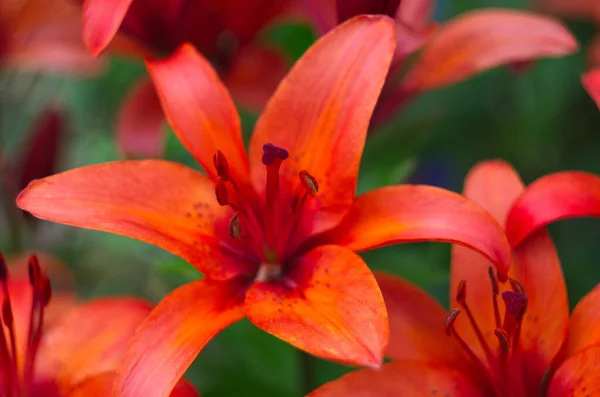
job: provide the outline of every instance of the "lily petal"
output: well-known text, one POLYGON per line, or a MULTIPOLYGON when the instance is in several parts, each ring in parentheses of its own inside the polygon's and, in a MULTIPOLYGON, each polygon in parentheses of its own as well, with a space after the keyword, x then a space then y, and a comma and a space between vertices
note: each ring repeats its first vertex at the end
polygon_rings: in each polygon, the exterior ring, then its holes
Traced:
POLYGON ((83 4, 83 40, 91 53, 95 56, 99 56, 108 45, 117 32, 133 0, 85 0, 83 4))
POLYGON ((44 334, 37 359, 38 375, 42 378, 53 379, 61 390, 68 390, 87 377, 91 375, 109 370, 114 370, 121 360, 127 344, 135 330, 142 321, 151 311, 151 305, 137 298, 101 298, 89 302, 71 310, 63 317, 55 321, 53 326, 46 330, 44 334))
POLYGON ((516 246, 520 244, 530 235, 538 229, 544 227, 552 222, 563 219, 577 217, 600 217, 600 177, 590 173, 571 171, 552 173, 533 182, 522 195, 516 198, 511 209, 506 218, 506 232, 511 245, 516 246))
POLYGON ((492 261, 497 267, 500 274, 507 275, 510 261, 510 249, 503 231, 499 224, 482 208, 461 196, 455 193, 435 187, 416 185, 400 185, 381 188, 359 196, 346 216, 338 226, 320 237, 323 241, 344 246, 355 251, 364 250, 398 242, 439 241, 462 244, 481 253, 492 261))
POLYGON ((568 332, 561 350, 559 357, 557 357, 557 363, 580 352, 585 349, 593 345, 600 345, 600 312, 598 309, 600 306, 600 283, 595 288, 582 298, 573 311, 568 323, 568 332))
MULTIPOLYGON (((546 231, 540 230, 532 239, 513 250, 513 258, 509 276, 521 282, 528 296, 527 313, 523 321, 523 329, 541 331, 522 333, 520 339, 521 348, 527 352, 524 365, 528 384, 539 385, 547 367, 558 350, 566 332, 568 313, 568 305, 566 289, 559 260, 554 246, 546 231)), ((466 280, 467 302, 479 326, 485 333, 496 329, 492 297, 492 286, 487 269, 492 265, 487 259, 470 250, 454 245, 452 252, 451 277, 451 306, 458 306, 456 299, 457 287, 461 280, 466 280)), ((481 206, 495 217, 502 224, 513 201, 524 190, 524 186, 518 174, 509 164, 501 161, 486 161, 475 166, 469 173, 465 182, 464 195, 481 206)), ((486 357, 466 317, 456 320, 456 329, 481 357, 486 357)), ((488 343, 493 346, 499 342, 491 331, 488 335, 488 343)), ((500 285, 500 289, 510 289, 508 284, 500 285)))
POLYGON ((213 163, 213 156, 219 149, 226 157, 233 177, 241 184, 248 179, 248 162, 241 134, 240 120, 229 93, 208 61, 189 44, 184 44, 171 56, 163 60, 146 60, 147 68, 154 83, 165 114, 174 131, 181 141, 212 178, 216 179, 217 175, 213 163))
POLYGON ((442 27, 425 48, 403 84, 405 91, 422 91, 442 87, 465 79, 475 74, 491 68, 514 62, 532 60, 543 57, 558 57, 575 52, 578 47, 578 43, 568 30, 558 21, 552 18, 524 11, 519 11, 496 9, 485 9, 465 13, 442 27))
POLYGON ((219 279, 232 277, 251 268, 251 266, 221 252, 218 243, 219 236, 228 236, 228 223, 232 213, 217 204, 213 182, 198 172, 179 164, 160 160, 144 160, 140 161, 124 161, 83 167, 32 182, 17 198, 17 205, 37 217, 52 221, 94 230, 106 231, 134 238, 160 247, 185 259, 209 277, 219 279))
POLYGON ((443 326, 447 311, 436 301, 418 287, 400 278, 385 273, 377 272, 375 276, 384 298, 388 314, 390 326, 390 341, 386 349, 386 355, 396 361, 417 360, 442 362, 458 368, 469 366, 467 359, 463 354, 453 339, 447 336, 443 326))
POLYGON ((339 397, 346 396, 361 397, 384 396, 423 397, 435 396, 454 397, 481 397, 489 395, 481 391, 455 367, 450 366, 435 362, 411 361, 402 361, 384 365, 380 371, 366 369, 352 372, 332 382, 328 383, 311 393, 306 397, 339 397))
POLYGON ((284 282, 264 282, 256 283, 247 291, 245 303, 246 313, 250 321, 260 328, 309 353, 323 358, 356 365, 379 367, 383 356, 383 351, 388 341, 388 322, 384 302, 374 277, 362 259, 351 251, 337 246, 322 246, 312 250, 294 263, 292 272, 284 282))
POLYGON ((578 396, 594 396, 600 394, 600 378, 598 375, 600 364, 600 346, 594 346, 567 360, 558 370, 554 375, 550 384, 547 395, 549 397, 578 396))
MULTIPOLYGON (((68 393, 67 397, 104 397, 109 396, 112 390, 113 383, 116 376, 115 372, 111 371, 92 376, 82 381, 68 393)), ((182 379, 175 387, 169 396, 170 397, 199 397, 199 393, 195 389, 190 383, 182 379)))
POLYGON ((283 80, 257 123, 250 147, 250 158, 253 180, 259 192, 264 192, 266 180, 265 168, 261 161, 264 144, 271 143, 288 151, 291 157, 282 166, 282 188, 292 193, 299 185, 298 173, 304 169, 317 180, 320 186, 317 202, 318 217, 313 225, 313 232, 321 231, 335 225, 350 207, 353 201, 359 166, 370 118, 385 79, 395 46, 394 25, 392 20, 383 16, 360 16, 340 25, 311 46, 283 80))
POLYGON ((122 153, 128 158, 145 157, 162 157, 164 150, 164 137, 165 133, 164 129, 165 119, 157 94, 152 83, 147 80, 142 80, 136 84, 125 100, 119 112, 117 123, 117 143, 122 153))
POLYGON ((126 397, 144 396, 149 397, 163 397, 169 394, 202 348, 222 329, 244 317, 242 296, 246 282, 238 280, 216 281, 204 278, 190 283, 178 288, 161 300, 155 308, 139 327, 130 342, 123 359, 114 384, 113 396, 126 397))
POLYGON ((386 0, 336 0, 336 7, 339 23, 343 22, 353 17, 363 14, 380 14, 394 17, 400 4, 400 0, 394 0, 390 1, 386 0))
POLYGON ((600 109, 600 69, 595 69, 582 74, 582 83, 585 88, 600 109))

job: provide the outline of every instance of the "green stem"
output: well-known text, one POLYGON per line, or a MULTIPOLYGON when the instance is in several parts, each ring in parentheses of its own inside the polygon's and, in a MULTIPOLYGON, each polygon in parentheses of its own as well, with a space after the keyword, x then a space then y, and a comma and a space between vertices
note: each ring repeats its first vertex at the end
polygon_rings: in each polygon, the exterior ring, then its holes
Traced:
POLYGON ((298 350, 298 367, 300 375, 301 389, 302 395, 306 395, 313 391, 317 387, 316 376, 316 359, 309 354, 301 350, 298 350))

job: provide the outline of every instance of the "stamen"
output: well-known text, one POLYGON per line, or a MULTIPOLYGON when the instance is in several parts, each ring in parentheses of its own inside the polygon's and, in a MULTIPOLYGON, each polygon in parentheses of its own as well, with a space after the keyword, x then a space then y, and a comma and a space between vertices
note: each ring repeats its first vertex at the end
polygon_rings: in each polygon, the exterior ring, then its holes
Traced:
POLYGON ((460 309, 451 309, 446 318, 444 323, 446 334, 455 338, 463 350, 468 356, 476 365, 480 370, 485 370, 486 366, 465 341, 456 331, 454 324, 456 319, 460 313, 460 309))
POLYGON ((10 379, 6 381, 9 393, 13 392, 13 387, 18 387, 17 380, 18 372, 16 349, 16 335, 14 327, 14 321, 11 306, 11 302, 8 287, 8 268, 5 259, 0 251, 0 281, 2 285, 2 289, 4 296, 4 300, 2 306, 2 321, 0 325, 1 330, 0 335, 0 342, 3 346, 0 355, 0 361, 6 361, 4 367, 8 368, 5 375, 10 379), (2 322, 5 325, 8 335, 8 340, 4 333, 2 322), (4 353, 4 347, 6 347, 6 353, 4 353), (10 352, 8 348, 10 342, 10 352))
POLYGON ((226 158, 221 151, 217 150, 213 157, 213 161, 215 169, 216 169, 217 175, 225 181, 229 181, 229 167, 228 162, 226 158))
POLYGON ((279 174, 281 162, 289 157, 288 152, 284 149, 278 147, 268 143, 263 146, 263 152, 262 161, 267 169, 265 201, 265 214, 264 225, 266 245, 267 251, 266 256, 274 256, 276 247, 275 242, 274 217, 277 210, 276 206, 279 193, 279 174))
POLYGON ((460 312, 460 310, 455 308, 455 309, 450 310, 444 322, 445 331, 447 335, 451 335, 453 329, 454 323, 460 312))
POLYGON ((492 285, 493 301, 494 319, 495 317, 496 328, 501 328, 501 321, 499 307, 498 302, 499 288, 498 283, 494 274, 494 267, 488 267, 488 274, 492 285))
POLYGON ((509 281, 511 285, 511 287, 514 292, 525 293, 525 290, 523 286, 520 282, 516 280, 511 278, 509 281))
POLYGON ((457 290, 456 297, 457 302, 462 305, 465 303, 466 299, 466 281, 462 279, 459 283, 457 290))
POLYGON ((510 345, 510 340, 508 335, 505 330, 504 330, 500 328, 496 328, 494 332, 495 335, 498 339, 500 343, 500 352, 502 357, 504 358, 508 356, 510 345))
POLYGON ((313 195, 315 195, 319 190, 319 185, 317 180, 305 170, 303 170, 299 172, 299 177, 302 185, 306 190, 308 192, 313 195))
POLYGON ((239 218, 239 213, 235 213, 230 222, 229 227, 229 233, 232 238, 239 239, 241 236, 241 228, 239 218))
POLYGON ((230 204, 229 198, 229 194, 227 186, 224 179, 223 178, 219 178, 216 184, 215 191, 216 198, 218 203, 222 206, 226 206, 230 204))

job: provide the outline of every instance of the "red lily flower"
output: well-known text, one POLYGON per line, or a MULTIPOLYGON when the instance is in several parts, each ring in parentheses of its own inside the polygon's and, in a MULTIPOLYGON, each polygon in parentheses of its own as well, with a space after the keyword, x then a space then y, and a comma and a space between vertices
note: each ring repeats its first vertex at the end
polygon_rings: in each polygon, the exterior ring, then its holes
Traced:
POLYGON ((589 211, 600 208, 600 177, 590 186, 590 175, 581 173, 570 173, 544 178, 525 189, 516 172, 506 163, 492 160, 476 166, 467 177, 464 194, 484 207, 500 222, 504 223, 513 248, 509 283, 499 284, 489 263, 485 258, 461 247, 453 246, 451 276, 451 299, 454 309, 446 316, 443 308, 423 291, 407 282, 389 275, 379 274, 377 278, 386 302, 390 319, 390 343, 387 354, 396 361, 385 366, 381 372, 357 371, 324 386, 310 395, 315 397, 345 395, 349 392, 354 396, 379 396, 391 393, 408 397, 436 395, 469 397, 538 396, 595 395, 600 389, 597 367, 600 362, 600 320, 597 308, 600 303, 600 284, 579 303, 569 320, 566 290, 559 261, 553 243, 543 227, 550 220, 581 215, 581 209, 585 207, 589 211), (534 214, 549 214, 548 186, 555 188, 554 202, 563 208, 558 218, 557 211, 543 223, 532 221, 530 209, 534 214), (595 204, 578 194, 589 188, 597 195, 595 204))
POLYGON ((44 0, 12 0, 0 2, 0 65, 6 67, 66 73, 88 74, 97 72, 100 63, 88 54, 78 33, 80 26, 80 18, 76 6, 71 4, 70 0, 55 0, 51 2, 44 0))
MULTIPOLYGON (((107 396, 112 388, 116 367, 122 357, 126 344, 139 324, 152 310, 146 302, 133 298, 112 298, 96 299, 80 305, 74 300, 61 300, 58 305, 50 304, 52 293, 49 280, 41 269, 36 256, 30 256, 28 263, 29 281, 22 278, 9 279, 8 266, 0 252, 0 301, 2 305, 0 328, 0 395, 4 397, 62 397, 107 396)), ((194 397, 198 395, 191 385, 181 380, 171 397, 194 397)))
MULTIPOLYGON (((273 19, 289 11, 292 0, 249 1, 241 2, 233 0, 204 1, 162 0, 84 0, 83 5, 83 38, 91 53, 97 57, 109 45, 117 33, 120 38, 127 37, 142 45, 146 52, 155 56, 162 54, 172 54, 182 43, 189 42, 211 61, 237 101, 254 110, 261 110, 289 68, 289 63, 279 51, 256 42, 256 35, 273 19)), ((152 84, 145 79, 135 86, 121 108, 117 123, 117 141, 122 152, 129 157, 160 157, 163 149, 163 135, 164 117, 152 84)), ((138 55, 144 52, 138 48, 130 46, 126 49, 138 55)), ((123 52, 124 47, 120 46, 116 51, 123 52)))
POLYGON ((307 10, 313 17, 319 31, 324 32, 347 18, 363 13, 383 14, 395 18, 398 44, 390 76, 376 110, 373 122, 378 125, 393 116, 417 95, 428 90, 437 89, 462 81, 478 73, 498 66, 530 61, 546 57, 559 57, 575 52, 578 47, 576 40, 562 24, 554 19, 529 12, 505 9, 481 9, 467 12, 439 26, 430 20, 436 2, 430 0, 348 0, 332 1, 304 0, 307 10), (404 67, 407 57, 418 50, 422 52, 407 73, 404 67))
POLYGON ((129 236, 161 247, 189 261, 207 277, 182 286, 164 298, 140 327, 131 343, 115 386, 119 396, 165 396, 203 347, 220 330, 245 316, 260 328, 313 355, 352 364, 379 366, 388 337, 386 310, 373 274, 355 252, 395 242, 432 240, 461 243, 480 251, 497 265, 502 278, 506 273, 510 251, 501 228, 485 211, 459 195, 438 188, 406 185, 381 188, 355 198, 357 175, 369 121, 393 54, 395 41, 393 21, 384 16, 364 16, 350 20, 322 38, 306 52, 282 82, 257 123, 247 156, 241 137, 240 122, 230 97, 210 64, 187 44, 166 60, 147 62, 166 114, 176 134, 208 173, 208 177, 175 163, 158 160, 128 161, 83 167, 34 182, 17 198, 19 207, 42 219, 129 236))

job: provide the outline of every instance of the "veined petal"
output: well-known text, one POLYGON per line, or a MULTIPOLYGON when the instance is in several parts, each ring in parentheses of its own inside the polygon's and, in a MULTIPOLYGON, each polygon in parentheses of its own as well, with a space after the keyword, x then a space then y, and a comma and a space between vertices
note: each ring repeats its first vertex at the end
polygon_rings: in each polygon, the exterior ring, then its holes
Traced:
POLYGON ((118 30, 133 0, 85 0, 83 3, 83 40, 91 53, 95 56, 99 56, 102 51, 106 48, 118 30))
POLYGON ((513 62, 532 60, 543 57, 558 57, 575 52, 578 47, 576 40, 566 28, 557 20, 525 11, 494 9, 484 9, 465 13, 442 27, 425 48, 403 84, 406 90, 420 91, 438 88, 460 81, 482 71, 513 62))
POLYGON ((589 94, 596 103, 600 109, 600 69, 595 69, 582 74, 582 83, 585 88, 589 94))
POLYGON ((378 371, 367 369, 352 372, 336 380, 331 382, 312 392, 306 397, 343 397, 347 396, 358 397, 387 396, 420 397, 438 396, 451 397, 480 397, 489 396, 485 391, 481 391, 455 367, 436 362, 414 361, 401 361, 384 365, 382 369, 378 371))
POLYGON ((596 217, 600 216, 600 177, 589 173, 573 171, 566 171, 552 174, 542 177, 530 185, 522 195, 516 198, 511 209, 506 218, 506 232, 511 245, 516 246, 520 244, 531 234, 538 229, 544 227, 550 223, 561 219, 590 216, 596 217))
MULTIPOLYGON (((103 397, 110 396, 112 389, 113 383, 116 377, 115 372, 104 372, 85 379, 76 386, 68 393, 66 397, 103 397)), ((178 383, 168 397, 199 397, 199 393, 195 389, 190 383, 182 379, 178 383)))
POLYGON ((244 317, 243 308, 243 292, 247 282, 243 280, 216 281, 204 278, 190 283, 178 288, 161 300, 152 312, 139 327, 130 342, 117 374, 113 391, 114 397, 163 397, 172 391, 176 384, 203 347, 222 329, 244 317))
POLYGON ((307 352, 323 358, 356 365, 379 367, 383 356, 383 350, 388 341, 388 322, 384 302, 373 275, 361 258, 349 250, 335 246, 322 246, 312 250, 294 263, 290 274, 286 276, 287 281, 255 283, 246 294, 245 307, 246 313, 250 321, 260 328, 307 352))
POLYGON ((313 232, 321 231, 335 225, 350 207, 354 197, 359 164, 363 149, 370 117, 385 79, 395 46, 394 25, 391 19, 381 16, 360 16, 339 26, 316 42, 294 66, 286 78, 282 81, 258 122, 250 146, 250 157, 253 180, 259 192, 264 192, 266 180, 265 168, 261 161, 264 144, 271 143, 288 151, 291 157, 282 164, 282 188, 292 193, 299 186, 298 173, 304 169, 317 180, 320 186, 319 193, 316 197, 318 216, 313 225, 313 232))
POLYGON ((142 321, 151 311, 151 305, 137 298, 102 298, 93 300, 69 311, 65 316, 56 320, 53 325, 44 333, 36 362, 37 376, 44 379, 52 379, 61 390, 68 390, 87 377, 97 373, 115 369, 122 359, 125 348, 135 330, 142 321))
MULTIPOLYGON (((527 382, 531 384, 539 384, 546 369, 559 348, 565 334, 568 315, 568 303, 565 285, 559 260, 553 243, 545 230, 541 230, 532 239, 513 250, 511 266, 509 276, 519 281, 523 286, 528 297, 527 313, 523 321, 523 329, 530 331, 521 333, 520 340, 521 348, 528 353, 524 356, 527 382)), ((469 173, 465 181, 464 196, 478 204, 495 217, 502 224, 513 201, 524 190, 524 186, 518 174, 509 164, 501 161, 486 161, 475 166, 469 173)), ((492 264, 485 258, 472 251, 455 245, 452 251, 451 278, 451 306, 458 306, 456 299, 457 287, 461 280, 466 280, 467 302, 484 334, 496 328, 493 307, 491 281, 487 270, 492 264)), ((481 357, 486 357, 466 316, 460 316, 456 322, 456 329, 481 357)), ((493 346, 499 342, 492 332, 487 333, 488 343, 493 346)), ((511 289, 508 284, 500 285, 501 289, 511 289)))
POLYGON ((162 60, 147 59, 147 68, 154 83, 165 114, 174 131, 182 142, 211 177, 216 179, 217 175, 213 163, 213 157, 217 150, 221 151, 227 159, 233 177, 241 184, 248 180, 248 162, 241 134, 240 120, 229 93, 208 61, 189 44, 184 44, 171 56, 162 60))
POLYGON ((110 232, 141 240, 160 247, 185 259, 211 278, 228 278, 250 269, 248 265, 221 251, 218 240, 228 235, 228 223, 232 213, 217 203, 213 182, 198 172, 179 164, 160 160, 145 160, 141 161, 124 161, 83 167, 32 182, 17 198, 17 206, 40 218, 79 227, 110 232))
POLYGON ((379 272, 374 274, 383 295, 387 309, 390 326, 390 339, 385 355, 396 361, 416 360, 427 361, 434 361, 448 364, 457 368, 467 367, 469 363, 454 340, 445 333, 444 322, 447 312, 442 306, 418 287, 398 277, 379 272))
POLYGON ((146 79, 138 82, 128 95, 121 106, 117 121, 117 143, 122 153, 128 158, 145 157, 162 157, 164 150, 164 130, 165 118, 156 92, 152 83, 146 79))
POLYGON ((559 355, 556 364, 565 359, 576 354, 593 345, 600 345, 600 312, 598 309, 600 306, 600 283, 594 289, 581 299, 573 311, 568 323, 568 331, 559 355))
POLYGON ((324 241, 345 246, 352 250, 359 251, 398 242, 439 241, 462 244, 481 253, 494 263, 500 273, 506 275, 510 261, 510 249, 502 228, 489 214, 476 204, 455 193, 435 187, 416 185, 400 185, 381 188, 359 196, 346 216, 337 227, 327 232, 321 237, 324 241))
POLYGON ((597 373, 600 369, 600 345, 589 348, 569 359, 563 364, 553 376, 548 390, 547 397, 554 397, 575 396, 580 397, 594 396, 600 394, 600 378, 597 373))

